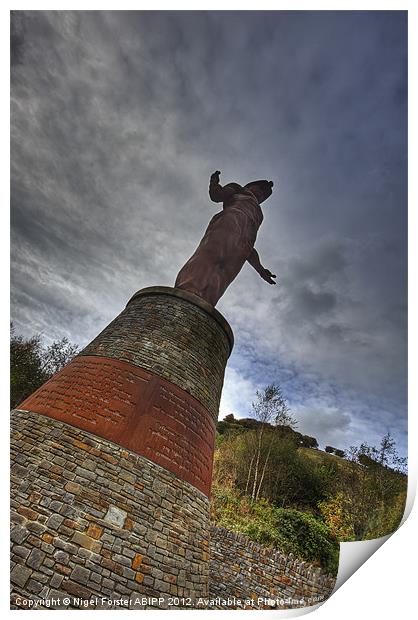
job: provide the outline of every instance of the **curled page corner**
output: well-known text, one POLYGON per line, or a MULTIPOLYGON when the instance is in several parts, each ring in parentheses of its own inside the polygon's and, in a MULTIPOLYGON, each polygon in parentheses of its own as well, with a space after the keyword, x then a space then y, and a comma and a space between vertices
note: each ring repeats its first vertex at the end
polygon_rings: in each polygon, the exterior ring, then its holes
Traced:
POLYGON ((341 542, 340 547, 339 567, 335 586, 330 596, 340 588, 373 554, 393 535, 392 534, 375 539, 363 541, 341 542))
POLYGON ((330 596, 340 588, 385 542, 387 542, 405 522, 410 515, 414 502, 416 494, 416 484, 409 479, 405 509, 400 525, 395 531, 383 537, 370 540, 346 542, 341 542, 340 546, 339 567, 335 586, 330 596))

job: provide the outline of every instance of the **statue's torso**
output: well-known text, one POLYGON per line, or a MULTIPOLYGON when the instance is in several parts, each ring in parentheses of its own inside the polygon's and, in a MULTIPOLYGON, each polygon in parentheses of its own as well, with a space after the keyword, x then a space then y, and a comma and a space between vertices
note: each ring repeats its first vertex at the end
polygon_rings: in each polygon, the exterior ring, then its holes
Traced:
POLYGON ((214 235, 226 235, 229 239, 230 244, 234 240, 237 245, 253 246, 255 242, 258 230, 263 220, 263 214, 260 206, 254 195, 248 189, 234 195, 227 203, 224 203, 223 210, 215 215, 211 220, 202 241, 205 246, 214 235))
POLYGON ((257 199, 250 190, 243 189, 242 191, 236 194, 226 203, 224 203, 224 209, 237 209, 243 213, 249 218, 250 218, 258 230, 263 220, 263 214, 257 199))
POLYGON ((263 214, 260 206, 254 195, 248 190, 244 190, 236 194, 223 205, 223 210, 214 215, 209 224, 206 232, 223 227, 229 228, 228 220, 232 220, 234 217, 240 220, 241 224, 241 234, 245 237, 254 236, 254 241, 258 230, 263 220, 263 214))

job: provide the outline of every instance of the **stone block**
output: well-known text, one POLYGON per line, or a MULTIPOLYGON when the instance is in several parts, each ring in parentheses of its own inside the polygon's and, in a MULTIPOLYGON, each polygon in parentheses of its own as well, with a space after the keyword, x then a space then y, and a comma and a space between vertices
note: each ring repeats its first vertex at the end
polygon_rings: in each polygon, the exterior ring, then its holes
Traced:
POLYGON ((100 539, 101 536, 103 532, 103 528, 98 525, 95 523, 90 523, 86 532, 86 536, 87 535, 92 538, 96 539, 100 539))
POLYGON ((38 569, 41 565, 45 557, 46 553, 40 550, 41 549, 34 548, 30 553, 26 561, 26 564, 30 567, 34 569, 38 569))
POLYGON ((99 552, 101 548, 101 543, 88 536, 87 535, 77 531, 74 534, 72 538, 72 542, 94 552, 99 552))
POLYGON ((143 555, 137 553, 132 561, 132 569, 136 571, 141 564, 143 559, 143 555))
POLYGON ((127 513, 123 510, 114 505, 110 505, 106 514, 104 520, 120 528, 123 528, 124 522, 127 517, 127 513))
POLYGON ((62 585, 62 589, 63 589, 71 595, 75 597, 79 597, 85 599, 89 599, 92 595, 91 590, 78 583, 69 580, 64 582, 62 585))
POLYGON ((39 594, 43 588, 43 585, 41 584, 37 581, 33 579, 29 579, 26 585, 27 590, 30 592, 34 594, 39 594))
POLYGON ((52 530, 58 530, 58 529, 64 520, 63 516, 59 514, 52 514, 49 518, 47 522, 47 527, 52 530))
POLYGON ((28 567, 18 564, 14 566, 11 572, 11 582, 23 588, 26 584, 32 572, 28 567))
POLYGON ((30 552, 30 549, 27 548, 22 546, 16 545, 13 548, 13 553, 25 559, 27 558, 30 552))
POLYGON ((131 560, 128 558, 122 555, 118 554, 113 554, 113 560, 118 563, 124 566, 130 567, 131 565, 131 560))
POLYGON ((50 582, 50 586, 53 588, 59 588, 61 585, 64 577, 63 576, 56 573, 54 573, 51 578, 50 582))
POLYGON ((81 493, 82 489, 81 485, 70 481, 65 485, 65 488, 69 493, 74 494, 76 495, 81 493))
POLYGON ((39 513, 32 509, 28 507, 24 506, 20 506, 17 510, 18 513, 22 515, 29 520, 33 520, 32 521, 36 520, 39 515, 39 513))
POLYGON ((70 557, 68 553, 62 550, 59 550, 54 553, 54 557, 57 562, 66 565, 70 562, 69 561, 70 557))
POLYGON ((81 566, 76 566, 73 570, 70 576, 70 578, 74 581, 83 585, 84 585, 89 581, 91 573, 91 571, 81 566))

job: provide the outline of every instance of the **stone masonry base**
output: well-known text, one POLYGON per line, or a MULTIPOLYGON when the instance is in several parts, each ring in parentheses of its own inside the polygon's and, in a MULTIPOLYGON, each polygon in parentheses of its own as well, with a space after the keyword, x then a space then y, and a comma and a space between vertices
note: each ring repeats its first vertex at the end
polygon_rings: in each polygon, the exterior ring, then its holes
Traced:
MULTIPOLYGON (((208 595, 209 547, 208 498, 194 487, 158 465, 107 440, 48 417, 23 410, 14 410, 11 419, 11 501, 12 551, 11 558, 12 608, 22 608, 22 599, 54 598, 61 601, 56 607, 78 607, 77 599, 96 599, 99 609, 101 597, 120 599, 124 596, 138 601, 143 597, 203 597, 208 595)), ((153 605, 137 603, 130 608, 148 608, 153 605)), ((168 604, 160 601, 154 607, 163 608, 168 604)))

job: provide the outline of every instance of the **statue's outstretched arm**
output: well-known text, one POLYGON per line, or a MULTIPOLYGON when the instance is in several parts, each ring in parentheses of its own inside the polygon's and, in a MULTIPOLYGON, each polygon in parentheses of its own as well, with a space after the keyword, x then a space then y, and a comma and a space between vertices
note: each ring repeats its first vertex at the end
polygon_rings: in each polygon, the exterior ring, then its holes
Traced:
POLYGON ((264 280, 270 284, 277 284, 272 278, 276 278, 276 275, 272 274, 269 270, 263 267, 260 261, 259 256, 257 250, 253 248, 251 253, 247 260, 250 265, 255 269, 264 280))
POLYGON ((232 188, 222 187, 219 182, 220 171, 217 171, 212 174, 210 178, 209 189, 209 195, 212 201, 217 203, 224 202, 236 192, 232 188))

